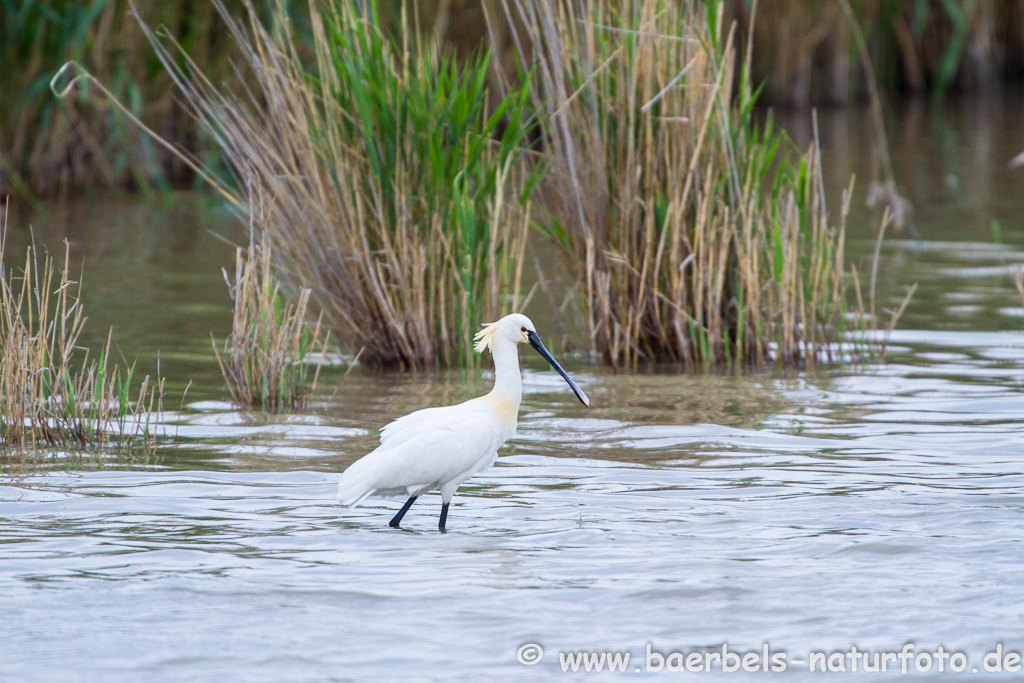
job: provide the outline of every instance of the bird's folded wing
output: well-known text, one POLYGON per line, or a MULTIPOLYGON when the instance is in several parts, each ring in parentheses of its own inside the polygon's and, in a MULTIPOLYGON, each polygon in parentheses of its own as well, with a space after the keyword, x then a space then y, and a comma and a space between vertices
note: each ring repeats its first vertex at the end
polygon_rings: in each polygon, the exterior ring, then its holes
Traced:
POLYGON ((438 420, 445 421, 468 414, 463 408, 467 404, 461 404, 450 406, 436 407, 419 410, 398 418, 382 428, 380 432, 380 444, 383 446, 407 436, 409 432, 415 432, 438 420))
POLYGON ((494 427, 494 419, 482 410, 461 410, 463 411, 434 413, 412 426, 406 426, 400 431, 388 435, 386 442, 366 459, 378 462, 379 469, 388 471, 390 479, 402 486, 421 484, 442 483, 476 471, 484 462, 488 462, 501 445, 502 437, 494 427))

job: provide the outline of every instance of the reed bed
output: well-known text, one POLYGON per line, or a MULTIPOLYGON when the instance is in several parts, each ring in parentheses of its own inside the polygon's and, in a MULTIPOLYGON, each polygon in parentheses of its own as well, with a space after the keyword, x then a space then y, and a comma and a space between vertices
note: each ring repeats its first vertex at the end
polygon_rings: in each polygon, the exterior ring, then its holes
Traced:
MULTIPOLYGON (((0 1, 0 91, 6 95, 0 103, 0 175, 23 197, 45 196, 94 185, 132 185, 143 188, 188 186, 195 174, 172 153, 139 134, 124 113, 89 91, 74 100, 57 101, 46 87, 59 66, 70 59, 81 63, 105 83, 130 112, 179 147, 202 156, 200 164, 209 169, 223 168, 191 121, 175 105, 167 74, 160 69, 142 32, 137 30, 127 0, 98 0, 76 3, 63 0, 0 1)), ((1024 0, 949 1, 913 0, 861 0, 851 3, 882 85, 889 90, 942 95, 954 90, 971 91, 1024 78, 1024 0)), ((867 98, 868 77, 860 63, 860 51, 838 0, 811 2, 804 0, 726 0, 726 15, 739 20, 741 47, 750 35, 754 36, 753 82, 765 84, 762 101, 771 104, 843 104, 867 98), (751 25, 748 13, 756 6, 759 20, 751 25)), ((405 26, 400 13, 407 0, 381 0, 380 22, 391 36, 410 30, 432 36, 465 57, 488 45, 507 70, 516 62, 508 25, 486 27, 484 14, 501 15, 498 0, 423 0, 414 4, 416 21, 405 26)), ((229 59, 236 49, 230 35, 218 29, 216 12, 209 0, 133 0, 139 14, 148 24, 165 26, 214 83, 235 76, 229 59)), ((295 43, 312 45, 313 33, 298 4, 291 5, 291 30, 298 33, 295 43)), ((265 21, 273 23, 276 0, 258 0, 257 6, 265 21)), ((232 13, 244 12, 242 0, 223 0, 232 13)))
MULTIPOLYGON (((269 32, 250 4, 239 20, 221 3, 216 4, 249 69, 233 90, 213 84, 191 60, 180 66, 181 50, 150 33, 156 50, 193 112, 234 169, 238 187, 258 188, 259 206, 254 226, 273 253, 281 274, 294 292, 309 287, 311 302, 344 350, 360 353, 365 364, 411 368, 475 364, 470 341, 481 320, 493 319, 517 307, 530 210, 529 196, 537 175, 523 159, 528 126, 526 90, 510 92, 490 110, 486 83, 490 57, 485 53, 459 64, 430 41, 394 42, 382 32, 374 4, 340 0, 310 7, 314 57, 307 67, 299 59, 299 39, 282 20, 269 32)), ((242 209, 251 202, 226 186, 219 187, 242 209)))
POLYGON ((134 364, 124 369, 111 359, 112 336, 96 359, 76 345, 86 321, 78 283, 70 279, 69 249, 66 244, 61 266, 48 254, 40 255, 35 246, 30 247, 20 273, 4 265, 7 226, 6 215, 0 233, 0 447, 53 447, 77 450, 142 450, 150 453, 156 447, 157 427, 153 417, 162 411, 163 379, 152 381, 148 375, 135 390, 134 364))
POLYGON ((308 288, 300 290, 296 303, 288 303, 272 270, 271 249, 255 243, 247 252, 239 248, 236 253, 236 268, 233 282, 225 275, 234 304, 232 334, 225 340, 223 354, 214 340, 213 348, 233 401, 239 405, 270 411, 304 407, 315 388, 326 349, 326 336, 319 319, 313 326, 307 323, 311 292, 308 288), (317 350, 321 351, 310 383, 308 377, 317 350))
POLYGON ((628 366, 641 361, 669 361, 694 366, 775 362, 808 366, 833 356, 834 344, 845 332, 843 268, 844 227, 849 191, 834 226, 825 208, 818 150, 813 147, 795 163, 780 153, 781 139, 770 124, 760 130, 751 123, 750 54, 738 69, 734 32, 725 32, 714 4, 647 1, 626 3, 525 0, 504 5, 512 21, 520 24, 519 52, 533 55, 532 100, 543 121, 544 140, 550 159, 547 229, 562 248, 582 287, 593 349, 612 366, 628 366), (739 102, 732 103, 733 75, 739 72, 739 102))

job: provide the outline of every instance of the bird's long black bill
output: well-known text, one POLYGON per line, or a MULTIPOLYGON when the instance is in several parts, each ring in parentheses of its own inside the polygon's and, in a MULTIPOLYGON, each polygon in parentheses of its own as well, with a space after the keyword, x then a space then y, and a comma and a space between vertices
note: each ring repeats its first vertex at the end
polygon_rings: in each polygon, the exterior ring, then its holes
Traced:
POLYGON ((543 358, 549 362, 568 384, 582 404, 589 407, 590 403, 590 399, 586 394, 572 379, 567 373, 547 350, 541 342, 536 332, 532 331, 527 331, 528 342, 543 358))

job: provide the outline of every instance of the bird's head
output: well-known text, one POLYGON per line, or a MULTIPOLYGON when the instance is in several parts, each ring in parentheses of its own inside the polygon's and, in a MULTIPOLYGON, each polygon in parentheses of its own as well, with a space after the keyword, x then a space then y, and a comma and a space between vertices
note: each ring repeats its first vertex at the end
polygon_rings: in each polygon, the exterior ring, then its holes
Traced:
POLYGON ((502 339, 516 344, 523 343, 529 343, 529 333, 536 334, 536 328, 530 319, 524 315, 515 313, 506 316, 493 323, 487 324, 475 335, 475 349, 479 352, 489 349, 493 352, 495 343, 502 339))
POLYGON ((475 335, 475 349, 481 353, 486 349, 490 349, 493 353, 496 344, 503 340, 514 344, 527 343, 549 362, 556 371, 563 377, 580 401, 586 406, 590 406, 590 399, 569 376, 566 372, 542 344, 532 321, 525 315, 515 313, 506 316, 493 323, 487 324, 475 335))

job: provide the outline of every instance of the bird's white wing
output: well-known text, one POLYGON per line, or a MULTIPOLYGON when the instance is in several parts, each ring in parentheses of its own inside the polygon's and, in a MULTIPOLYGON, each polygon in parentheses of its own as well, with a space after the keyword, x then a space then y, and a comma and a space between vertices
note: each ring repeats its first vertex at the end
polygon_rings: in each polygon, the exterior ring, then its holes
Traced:
POLYGON ((493 412, 484 405, 471 401, 461 405, 421 410, 392 422, 382 433, 381 446, 354 463, 343 473, 338 489, 338 498, 344 504, 353 505, 371 492, 400 494, 435 486, 455 480, 460 481, 488 464, 505 439, 493 412))
POLYGON ((396 419, 383 427, 380 431, 380 444, 385 445, 390 441, 399 440, 399 435, 408 430, 414 430, 419 424, 428 424, 435 419, 441 419, 450 414, 461 414, 460 410, 465 404, 435 407, 418 410, 396 419))

